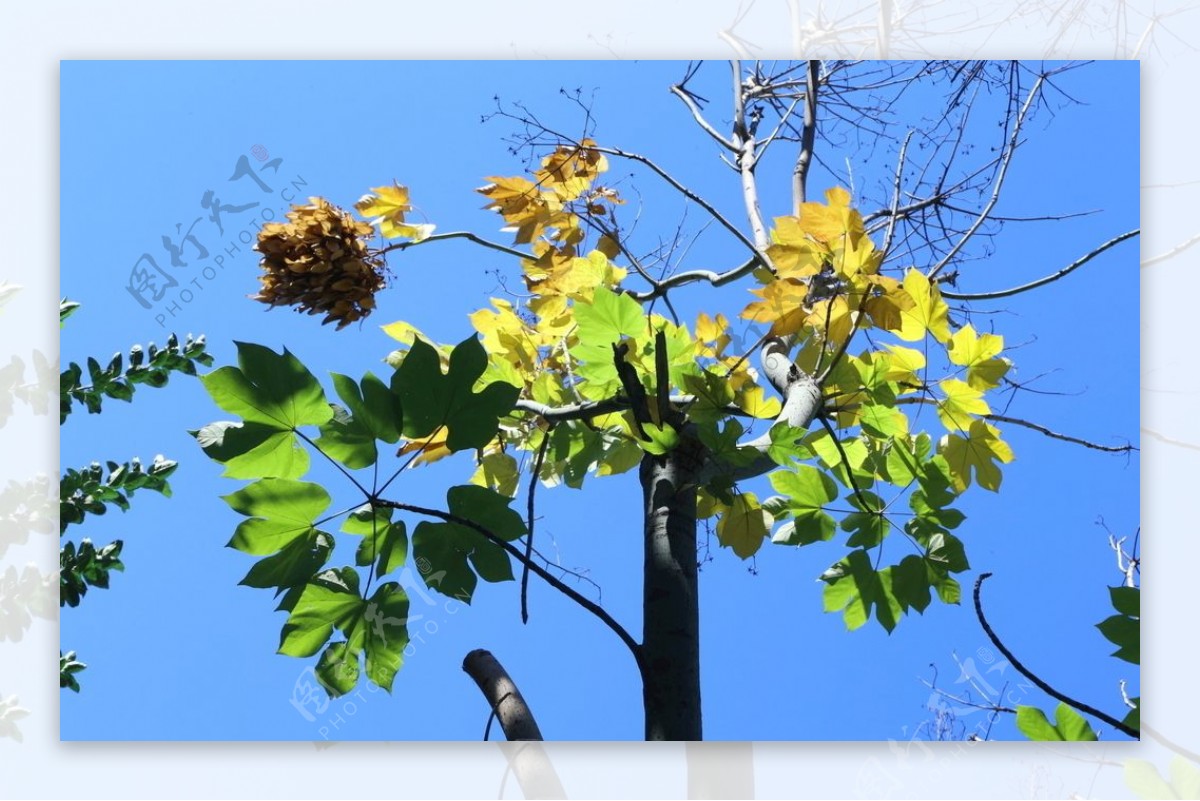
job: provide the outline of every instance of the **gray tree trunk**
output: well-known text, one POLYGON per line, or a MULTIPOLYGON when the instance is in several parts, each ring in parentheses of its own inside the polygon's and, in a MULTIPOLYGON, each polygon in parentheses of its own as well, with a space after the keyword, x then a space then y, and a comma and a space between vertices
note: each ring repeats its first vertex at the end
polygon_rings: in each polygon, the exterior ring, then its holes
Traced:
POLYGON ((699 443, 685 437, 679 446, 663 456, 645 455, 641 464, 640 475, 645 506, 643 630, 643 681, 646 740, 700 741, 702 737, 700 682, 696 494, 696 478, 701 455, 699 443))

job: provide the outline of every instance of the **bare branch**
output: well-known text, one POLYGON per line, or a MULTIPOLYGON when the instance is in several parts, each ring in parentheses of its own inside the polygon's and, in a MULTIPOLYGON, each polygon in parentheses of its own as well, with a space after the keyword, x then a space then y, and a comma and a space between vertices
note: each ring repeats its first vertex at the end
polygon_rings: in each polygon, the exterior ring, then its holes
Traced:
MULTIPOLYGON (((1023 419, 995 413, 989 413, 978 416, 983 419, 1012 424, 1027 428, 1038 432, 1048 437, 1084 446, 1091 449, 1112 453, 1126 453, 1140 449, 1130 444, 1119 446, 1107 446, 1069 435, 1059 433, 1038 424, 1023 419)), ((896 404, 921 404, 936 405, 936 401, 930 398, 920 397, 905 397, 897 399, 896 404)))
POLYGON ((394 251, 402 251, 417 246, 438 241, 453 239, 466 239, 484 247, 524 260, 536 260, 535 256, 483 238, 471 232, 465 231, 458 231, 431 235, 420 240, 396 243, 382 248, 380 252, 387 253, 394 251))
POLYGON ((716 131, 704 117, 699 107, 695 102, 691 93, 686 90, 683 85, 674 85, 670 87, 670 91, 682 100, 688 108, 697 124, 712 138, 724 148, 732 152, 737 152, 737 147, 729 140, 716 131))
POLYGON ((807 85, 804 100, 805 104, 800 147, 793 172, 792 188, 794 212, 798 217, 801 205, 806 199, 806 184, 815 142, 817 102, 820 62, 816 60, 809 60, 807 66, 807 85))
POLYGON ((641 302, 653 299, 664 294, 670 289, 692 283, 701 282, 707 282, 714 286, 722 286, 752 273, 755 267, 766 265, 757 255, 744 264, 731 270, 721 273, 705 270, 686 271, 656 282, 653 289, 646 292, 630 292, 631 297, 641 302))
POLYGON ((902 176, 908 145, 915 131, 910 130, 904 140, 899 153, 894 180, 893 197, 885 235, 881 249, 882 253, 887 254, 891 247, 894 231, 894 226, 898 216, 900 193, 902 176))
POLYGON ((988 572, 980 575, 976 582, 974 590, 974 603, 977 616, 988 637, 997 648, 1014 667, 1048 695, 1086 714, 1092 715, 1125 734, 1136 739, 1140 736, 1138 730, 1127 725, 1113 717, 1084 703, 1075 700, 1056 690, 1023 665, 1000 640, 986 620, 982 608, 980 596, 982 582, 993 574, 988 572))
POLYGON ((1008 423, 1028 428, 1052 438, 1084 446, 1088 448, 1111 453, 1124 453, 1139 450, 1136 446, 1129 444, 1122 446, 1106 446, 1076 437, 1055 432, 1041 425, 1018 418, 993 413, 982 415, 985 419, 1008 423))
POLYGON ((992 292, 976 293, 960 293, 949 291, 941 291, 942 297, 958 300, 980 300, 1001 298, 1010 296, 1048 284, 1061 278, 1074 271, 1105 251, 1117 244, 1140 234, 1140 229, 1135 229, 1114 237, 1055 273, 1017 287, 992 292))

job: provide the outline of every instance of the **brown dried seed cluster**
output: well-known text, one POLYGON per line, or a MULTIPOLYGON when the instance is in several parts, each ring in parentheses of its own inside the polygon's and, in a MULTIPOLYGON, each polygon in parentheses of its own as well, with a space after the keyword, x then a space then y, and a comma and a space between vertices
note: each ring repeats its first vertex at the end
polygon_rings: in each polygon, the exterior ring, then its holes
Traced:
POLYGON ((367 244, 374 228, 322 198, 312 197, 308 206, 294 206, 287 214, 288 223, 268 223, 260 231, 255 249, 263 254, 260 264, 265 273, 260 277, 261 291, 252 298, 272 306, 292 305, 309 314, 326 313, 323 325, 336 320, 338 329, 368 316, 375 307, 375 293, 385 286, 383 258, 367 244))

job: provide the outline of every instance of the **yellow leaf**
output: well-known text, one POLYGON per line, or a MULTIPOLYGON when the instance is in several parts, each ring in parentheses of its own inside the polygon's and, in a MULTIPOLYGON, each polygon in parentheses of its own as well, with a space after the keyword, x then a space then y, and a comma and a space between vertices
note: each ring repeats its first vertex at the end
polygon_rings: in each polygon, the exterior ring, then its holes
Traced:
MULTIPOLYGON (((888 369, 885 375, 885 380, 905 384, 920 384, 920 379, 917 373, 926 367, 926 358, 921 351, 896 345, 884 344, 889 352, 887 361, 888 369)), ((902 391, 911 391, 914 387, 902 387, 902 391)))
POLYGON ((379 225, 381 234, 388 239, 405 238, 420 241, 431 235, 435 227, 431 224, 406 224, 404 215, 412 209, 407 188, 395 183, 391 186, 374 187, 371 191, 375 195, 365 195, 355 204, 355 208, 366 218, 370 218, 372 223, 379 225))
POLYGON ((368 194, 363 196, 355 205, 356 210, 366 218, 389 218, 403 223, 405 213, 412 210, 410 203, 409 192, 407 188, 395 183, 391 186, 372 187, 371 191, 374 195, 368 194))
POLYGON ((718 313, 715 319, 700 311, 696 324, 696 338, 698 345, 697 351, 699 355, 717 359, 722 357, 725 349, 732 340, 728 332, 729 326, 727 318, 722 314, 718 313))
POLYGON ((863 277, 861 286, 856 287, 856 291, 866 295, 860 307, 875 326, 888 331, 899 331, 903 324, 902 312, 913 308, 915 304, 912 298, 903 288, 900 282, 889 276, 871 275, 863 277))
POLYGON ((762 419, 773 419, 778 416, 782 409, 780 400, 774 397, 766 398, 763 387, 753 384, 744 386, 735 396, 734 403, 749 415, 762 419))
POLYGON ((974 477, 979 486, 992 491, 998 491, 1002 478, 1000 470, 996 462, 1009 463, 1015 458, 1011 447, 1001 440, 997 429, 981 420, 976 420, 971 423, 967 437, 951 434, 944 435, 939 443, 938 452, 947 462, 952 483, 958 492, 964 491, 971 484, 971 473, 974 469, 974 477))
POLYGON ((446 426, 442 426, 428 437, 418 441, 408 441, 398 450, 397 455, 401 456, 415 452, 419 453, 414 463, 418 465, 429 464, 441 460, 452 453, 446 443, 449 432, 446 426))
POLYGON ((843 296, 838 295, 815 304, 807 317, 806 323, 823 342, 830 343, 842 343, 850 334, 856 319, 843 296))
POLYGON ((973 327, 969 323, 953 335, 947 343, 947 353, 950 360, 955 364, 967 367, 967 383, 976 389, 985 390, 996 387, 1011 365, 1006 359, 996 357, 1003 349, 1003 337, 990 334, 977 335, 973 327))
POLYGON ((744 560, 753 556, 760 548, 774 521, 773 516, 762 507, 754 493, 741 493, 734 497, 732 506, 722 514, 716 528, 718 538, 723 546, 732 548, 735 554, 744 560))
POLYGON ((807 294, 807 287, 798 280, 791 279, 775 280, 758 290, 751 290, 751 294, 758 295, 761 300, 751 302, 741 313, 741 317, 762 323, 770 323, 774 334, 783 335, 799 331, 806 315, 802 305, 807 294))
POLYGON ((982 415, 990 413, 990 409, 983 397, 982 392, 957 379, 946 379, 938 383, 946 398, 938 401, 937 412, 944 426, 950 431, 968 430, 976 421, 973 415, 982 415))
POLYGON ((913 302, 912 306, 901 311, 901 327, 896 336, 906 341, 919 341, 925 338, 927 332, 933 335, 936 340, 945 343, 950 336, 948 320, 948 307, 943 300, 936 283, 931 283, 918 269, 909 269, 903 283, 904 290, 913 302))
POLYGON ((470 479, 471 484, 487 487, 509 497, 515 497, 519 484, 520 473, 516 459, 510 455, 501 451, 485 454, 479 461, 478 467, 470 479))

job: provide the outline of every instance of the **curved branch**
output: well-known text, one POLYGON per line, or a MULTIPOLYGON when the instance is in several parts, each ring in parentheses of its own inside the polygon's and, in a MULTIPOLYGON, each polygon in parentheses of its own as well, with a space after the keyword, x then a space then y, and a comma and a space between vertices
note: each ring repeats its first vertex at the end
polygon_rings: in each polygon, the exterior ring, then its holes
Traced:
POLYGON ((488 650, 476 649, 467 654, 461 667, 476 683, 509 741, 540 741, 544 739, 533 715, 519 690, 507 672, 488 650))
POLYGON ((382 506, 432 517, 469 528, 504 549, 507 553, 560 592, 591 613, 612 630, 630 650, 641 673, 646 673, 640 646, 622 625, 600 606, 561 581, 531 559, 527 560, 523 552, 490 530, 476 522, 448 512, 380 498, 378 504, 382 506))
POLYGON ((752 273, 755 268, 766 263, 756 255, 742 265, 722 273, 706 270, 697 270, 678 273, 670 277, 654 282, 654 288, 645 292, 628 292, 632 298, 640 302, 647 301, 666 294, 667 290, 692 283, 708 281, 714 287, 725 285, 752 273))
POLYGON ((454 239, 465 239, 487 248, 524 260, 535 261, 537 256, 483 238, 469 231, 457 231, 431 235, 420 240, 396 243, 382 248, 380 253, 388 253, 394 251, 402 251, 417 246, 433 242, 454 239))
POLYGON ((1065 276, 1088 262, 1095 257, 1117 244, 1140 234, 1140 229, 1135 229, 1117 236, 1104 243, 1057 272, 1023 285, 1004 290, 980 293, 960 293, 941 290, 942 297, 958 300, 980 300, 1001 298, 1010 296, 1048 284, 1065 276))
POLYGON ((1095 708, 1075 700, 1056 690, 1033 673, 1016 658, 1000 640, 988 623, 983 613, 980 596, 982 582, 993 574, 988 572, 980 575, 976 581, 974 589, 974 605, 977 616, 985 632, 991 641, 1012 665, 1038 687, 1052 697, 1080 711, 1093 716, 1133 738, 1140 738, 1139 731, 1095 708))
POLYGON ((736 146, 713 128, 703 116, 691 94, 680 85, 674 85, 670 87, 670 91, 682 100, 688 108, 697 124, 713 139, 724 148, 732 152, 737 152, 736 146))

